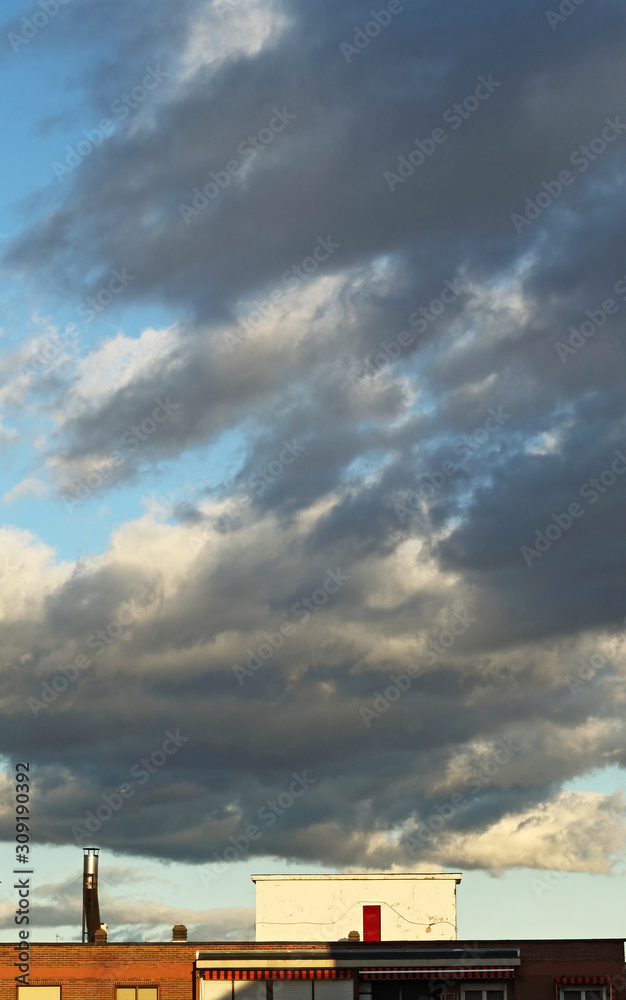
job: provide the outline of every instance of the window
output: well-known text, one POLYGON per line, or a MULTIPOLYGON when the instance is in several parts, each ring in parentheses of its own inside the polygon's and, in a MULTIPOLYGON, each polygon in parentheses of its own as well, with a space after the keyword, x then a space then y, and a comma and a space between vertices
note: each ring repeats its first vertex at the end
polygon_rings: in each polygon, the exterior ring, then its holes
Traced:
POLYGON ((462 988, 462 1000, 506 1000, 506 990, 501 986, 486 986, 479 988, 462 988))
POLYGON ((605 1000, 605 990, 602 988, 594 987, 589 989, 572 989, 566 988, 560 990, 560 996, 561 1000, 605 1000))
MULTIPOLYGON (((199 1000, 354 1000, 354 978, 340 980, 275 980, 263 981, 209 980, 199 979, 199 1000)), ((130 995, 119 997, 119 991, 117 1000, 134 1000, 130 995)), ((370 993, 367 1000, 371 1000, 370 993)))
POLYGON ((281 981, 277 980, 273 982, 273 1000, 312 1000, 313 992, 313 980, 281 981))
MULTIPOLYGON (((267 1000, 267 985, 265 981, 251 981, 233 981, 234 1000, 267 1000)), ((217 1000, 222 1000, 218 995, 217 1000)), ((229 995, 228 1000, 231 1000, 229 995)))
MULTIPOLYGON (((417 980, 387 981, 373 981, 372 1000, 442 1000, 442 988, 440 984, 429 980, 415 979, 417 980)), ((459 1000, 458 993, 453 1000, 459 1000)))
POLYGON ((61 986, 18 986, 18 1000, 60 1000, 61 994, 61 986))
POLYGON ((354 979, 346 979, 342 980, 313 980, 314 996, 314 1000, 354 1000, 354 979))
MULTIPOLYGON (((233 996, 233 982, 226 980, 210 980, 200 979, 200 1000, 232 1000, 233 996)), ((266 986, 264 982, 260 984, 265 990, 266 986)))
POLYGON ((116 1000, 158 1000, 158 987, 118 987, 116 990, 116 1000))

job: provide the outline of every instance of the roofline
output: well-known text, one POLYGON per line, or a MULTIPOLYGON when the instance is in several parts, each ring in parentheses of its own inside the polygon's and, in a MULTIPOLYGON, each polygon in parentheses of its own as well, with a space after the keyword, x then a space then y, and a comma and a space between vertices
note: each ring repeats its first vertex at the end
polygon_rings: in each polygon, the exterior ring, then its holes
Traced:
POLYGON ((350 880, 354 881, 371 880, 454 880, 458 885, 462 878, 462 873, 424 873, 414 872, 392 873, 381 872, 377 873, 347 874, 251 874, 251 880, 256 883, 258 881, 288 881, 311 880, 329 881, 350 880))
MULTIPOLYGON (((125 947, 161 947, 168 945, 180 949, 181 945, 209 948, 217 947, 221 955, 237 948, 262 951, 273 946, 287 945, 304 949, 310 948, 320 951, 324 948, 335 951, 336 942, 285 942, 280 940, 259 942, 249 940, 231 941, 227 942, 193 939, 178 943, 169 939, 157 941, 125 941, 109 940, 106 948, 125 947)), ((498 947, 517 947, 528 944, 571 943, 571 944, 597 942, 626 944, 626 937, 567 937, 501 938, 486 938, 466 944, 466 950, 483 945, 488 946, 490 941, 498 941, 498 947)), ((30 948, 35 949, 41 947, 64 948, 78 948, 85 952, 91 948, 97 948, 102 951, 103 946, 72 941, 31 941, 30 948)), ((380 942, 381 947, 393 947, 408 950, 420 942, 399 940, 380 942)), ((8 942, 0 942, 0 949, 12 949, 14 945, 8 942)), ((451 943, 462 944, 466 939, 455 939, 454 942, 441 942, 442 946, 451 943)), ((372 948, 374 943, 366 941, 368 948, 372 948)), ((427 945, 433 948, 434 942, 427 945)))
POLYGON ((369 941, 365 947, 329 947, 304 949, 300 946, 278 950, 243 949, 238 951, 208 950, 197 950, 196 961, 199 967, 260 968, 278 968, 288 962, 291 967, 314 964, 319 967, 358 968, 364 964, 373 963, 381 967, 393 967, 399 963, 408 961, 416 967, 427 967, 436 962, 450 968, 495 967, 505 964, 517 966, 521 963, 519 947, 475 949, 452 948, 433 950, 426 947, 415 947, 400 950, 396 947, 371 948, 369 941))

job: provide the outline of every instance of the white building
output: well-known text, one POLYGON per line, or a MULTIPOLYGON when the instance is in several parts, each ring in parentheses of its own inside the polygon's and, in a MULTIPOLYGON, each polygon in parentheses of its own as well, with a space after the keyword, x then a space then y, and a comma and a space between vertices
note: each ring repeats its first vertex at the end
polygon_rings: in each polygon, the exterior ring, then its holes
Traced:
POLYGON ((417 873, 372 873, 368 874, 308 875, 252 875, 256 888, 256 941, 335 941, 348 938, 350 932, 358 931, 361 941, 456 940, 456 886, 461 882, 461 874, 417 873))

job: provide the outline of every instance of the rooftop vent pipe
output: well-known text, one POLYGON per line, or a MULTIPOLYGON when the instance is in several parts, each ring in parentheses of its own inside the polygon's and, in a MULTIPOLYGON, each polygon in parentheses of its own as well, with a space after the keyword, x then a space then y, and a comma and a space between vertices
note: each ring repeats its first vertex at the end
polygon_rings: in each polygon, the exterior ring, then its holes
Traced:
POLYGON ((84 848, 83 885, 83 909, 82 932, 82 943, 96 943, 96 931, 100 931, 101 925, 98 897, 98 861, 99 849, 93 848, 84 848))

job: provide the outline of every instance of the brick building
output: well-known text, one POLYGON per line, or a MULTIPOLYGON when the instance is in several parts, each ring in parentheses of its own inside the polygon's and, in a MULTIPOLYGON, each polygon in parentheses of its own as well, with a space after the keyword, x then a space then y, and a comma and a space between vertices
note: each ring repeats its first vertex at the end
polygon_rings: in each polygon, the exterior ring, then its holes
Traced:
POLYGON ((456 938, 456 887, 462 875, 425 873, 252 876, 257 885, 256 942, 188 942, 186 927, 175 925, 171 943, 109 943, 106 924, 101 924, 98 900, 98 848, 85 848, 83 886, 83 944, 24 944, 16 933, 15 944, 0 945, 0 1000, 625 1000, 624 939, 459 942, 456 938), (266 939, 273 929, 281 940, 266 939))
POLYGON ((624 942, 622 938, 591 940, 533 940, 461 942, 358 941, 310 942, 198 942, 142 943, 30 944, 29 987, 16 984, 18 958, 13 944, 0 945, 0 1000, 360 1000, 532 1000, 626 1000, 624 970, 624 942))

